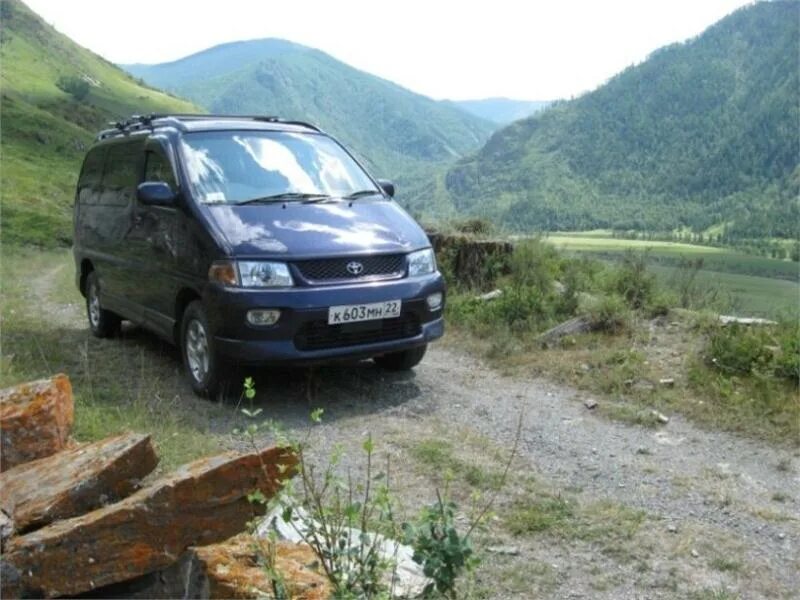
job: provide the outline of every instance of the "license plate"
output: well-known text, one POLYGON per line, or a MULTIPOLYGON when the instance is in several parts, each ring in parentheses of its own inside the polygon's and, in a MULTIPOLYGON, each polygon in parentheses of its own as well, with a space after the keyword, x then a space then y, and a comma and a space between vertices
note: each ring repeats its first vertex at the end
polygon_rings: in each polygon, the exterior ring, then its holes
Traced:
POLYGON ((334 306, 329 308, 328 321, 328 325, 340 324, 399 317, 401 313, 401 300, 391 300, 383 302, 364 304, 334 306))

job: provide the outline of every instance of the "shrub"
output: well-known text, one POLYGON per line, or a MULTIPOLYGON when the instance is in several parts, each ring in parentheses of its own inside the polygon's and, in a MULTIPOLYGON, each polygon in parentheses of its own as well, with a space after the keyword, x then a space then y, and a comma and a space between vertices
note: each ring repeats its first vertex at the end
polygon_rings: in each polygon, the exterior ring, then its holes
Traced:
POLYGON ((605 332, 615 334, 619 333, 627 329, 629 322, 629 311, 623 300, 619 296, 613 295, 602 297, 588 307, 588 315, 594 329, 605 332))
POLYGON ((800 324, 796 323, 775 327, 751 327, 734 323, 730 325, 713 329, 709 339, 706 361, 716 369, 727 375, 765 375, 800 383, 800 324))
POLYGON ((529 239, 516 244, 510 261, 511 279, 512 285, 537 288, 543 291, 552 290, 554 282, 561 269, 561 257, 556 249, 551 245, 545 243, 538 239, 529 239))
POLYGON ((73 96, 74 100, 81 101, 88 96, 90 89, 89 82, 78 76, 61 76, 56 83, 57 87, 63 91, 73 96))
POLYGON ((646 253, 635 253, 629 250, 624 256, 620 265, 612 272, 610 290, 611 291, 622 296, 631 308, 639 309, 649 304, 653 297, 655 289, 655 276, 647 270, 646 253))
POLYGON ((476 235, 489 235, 493 233, 495 228, 492 222, 487 219, 481 218, 470 218, 454 223, 454 228, 457 232, 462 233, 476 235))

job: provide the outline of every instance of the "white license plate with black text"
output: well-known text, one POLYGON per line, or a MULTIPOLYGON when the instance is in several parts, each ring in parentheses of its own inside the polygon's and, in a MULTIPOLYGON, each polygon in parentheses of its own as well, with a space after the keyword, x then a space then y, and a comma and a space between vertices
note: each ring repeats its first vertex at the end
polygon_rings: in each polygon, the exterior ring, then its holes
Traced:
POLYGON ((335 306, 329 307, 328 324, 332 325, 339 324, 399 317, 401 313, 401 306, 402 304, 400 300, 392 300, 383 302, 364 304, 335 306))

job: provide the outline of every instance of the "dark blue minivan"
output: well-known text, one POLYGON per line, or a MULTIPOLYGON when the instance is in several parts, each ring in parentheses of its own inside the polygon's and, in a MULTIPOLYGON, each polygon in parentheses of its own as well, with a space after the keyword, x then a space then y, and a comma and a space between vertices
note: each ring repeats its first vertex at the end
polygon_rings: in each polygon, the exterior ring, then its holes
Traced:
POLYGON ((442 336, 445 286, 428 239, 418 224, 391 199, 395 192, 391 182, 373 179, 337 141, 309 124, 272 118, 198 115, 152 115, 132 118, 100 133, 86 157, 79 177, 74 210, 74 250, 77 283, 86 300, 89 325, 94 336, 114 336, 123 318, 145 327, 180 346, 191 387, 201 395, 215 395, 230 364, 310 364, 340 359, 373 358, 380 367, 396 370, 411 369, 424 357, 427 343, 442 336))

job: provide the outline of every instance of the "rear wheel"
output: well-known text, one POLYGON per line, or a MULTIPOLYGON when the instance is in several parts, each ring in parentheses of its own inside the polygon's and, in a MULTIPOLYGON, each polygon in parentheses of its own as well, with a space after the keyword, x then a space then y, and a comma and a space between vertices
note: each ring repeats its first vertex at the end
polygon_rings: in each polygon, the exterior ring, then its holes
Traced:
POLYGON ((183 360, 189 381, 194 392, 205 397, 214 397, 220 388, 222 380, 220 362, 213 348, 213 343, 204 309, 199 301, 193 301, 186 308, 183 315, 181 330, 181 348, 183 360))
POLYGON ((401 371, 410 370, 421 362, 427 350, 427 344, 414 348, 402 351, 390 353, 375 357, 374 360, 378 366, 391 371, 401 371))
POLYGON ((111 311, 102 308, 99 295, 100 290, 99 279, 93 270, 87 277, 86 282, 86 301, 87 315, 91 332, 94 336, 102 338, 113 337, 119 333, 121 322, 121 318, 116 314, 111 311))

